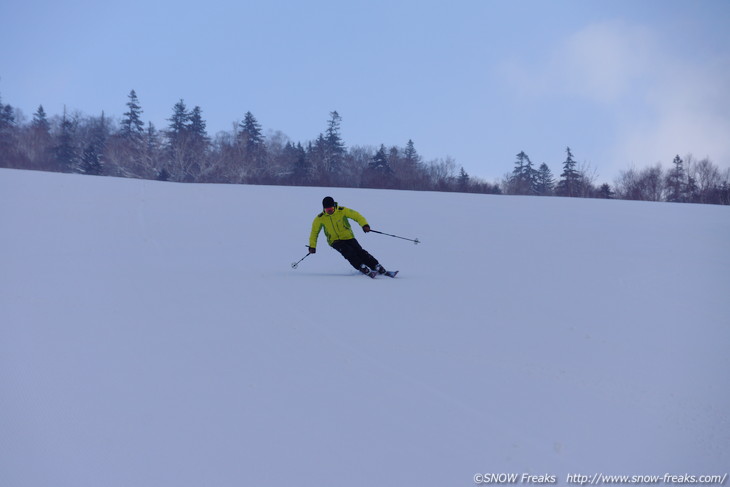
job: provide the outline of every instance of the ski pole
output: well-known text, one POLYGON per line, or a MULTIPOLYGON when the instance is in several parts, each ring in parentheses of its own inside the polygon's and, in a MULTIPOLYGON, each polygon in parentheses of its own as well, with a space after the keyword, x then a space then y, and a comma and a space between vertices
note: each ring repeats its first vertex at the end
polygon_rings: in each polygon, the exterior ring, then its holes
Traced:
POLYGON ((414 244, 418 244, 421 242, 417 239, 419 238, 413 239, 407 238, 379 231, 370 229, 372 230, 369 231, 376 233, 393 237, 410 241, 414 242, 414 244))
POLYGON ((298 266, 300 262, 301 262, 310 255, 312 254, 308 253, 298 261, 294 263, 291 264, 292 268, 296 269, 298 266))

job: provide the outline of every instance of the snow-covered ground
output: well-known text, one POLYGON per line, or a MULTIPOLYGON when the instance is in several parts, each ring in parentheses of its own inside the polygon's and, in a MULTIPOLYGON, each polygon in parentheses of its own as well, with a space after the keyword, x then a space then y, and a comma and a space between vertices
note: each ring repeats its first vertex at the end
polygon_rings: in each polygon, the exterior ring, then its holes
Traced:
POLYGON ((568 485, 568 474, 707 475, 730 471, 730 207, 350 189, 197 185, 0 170, 0 486, 43 486, 469 486, 477 473, 553 474, 556 483, 568 485), (373 229, 422 240, 419 244, 356 230, 357 239, 388 268, 402 271, 396 279, 361 277, 320 237, 319 251, 292 270, 291 263, 304 256, 311 223, 326 194, 366 215, 373 229))

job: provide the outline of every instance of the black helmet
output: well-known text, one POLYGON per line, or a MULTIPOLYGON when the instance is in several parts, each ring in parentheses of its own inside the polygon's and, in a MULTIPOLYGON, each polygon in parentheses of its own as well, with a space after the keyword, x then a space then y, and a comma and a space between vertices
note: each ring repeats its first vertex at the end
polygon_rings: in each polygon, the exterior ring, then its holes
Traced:
POLYGON ((322 202, 323 208, 329 208, 333 207, 337 204, 331 196, 328 196, 324 198, 322 202))

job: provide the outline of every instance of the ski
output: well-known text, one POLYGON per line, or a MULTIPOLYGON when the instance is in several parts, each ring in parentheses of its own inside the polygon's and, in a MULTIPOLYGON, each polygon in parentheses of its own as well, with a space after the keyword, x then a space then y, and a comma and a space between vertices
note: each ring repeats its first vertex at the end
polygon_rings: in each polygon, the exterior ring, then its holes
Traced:
POLYGON ((384 275, 393 278, 398 274, 399 270, 393 271, 386 271, 379 265, 374 269, 370 268, 363 263, 361 266, 361 272, 369 277, 374 279, 377 275, 384 275))

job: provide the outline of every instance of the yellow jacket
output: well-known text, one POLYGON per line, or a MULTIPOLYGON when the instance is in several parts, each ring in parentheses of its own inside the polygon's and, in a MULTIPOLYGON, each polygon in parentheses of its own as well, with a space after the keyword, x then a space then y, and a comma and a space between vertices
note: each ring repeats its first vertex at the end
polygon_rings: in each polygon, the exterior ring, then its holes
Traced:
POLYGON ((355 210, 336 205, 334 213, 330 215, 323 211, 315 217, 312 226, 309 242, 309 247, 316 248, 317 240, 320 232, 323 227, 329 245, 338 240, 346 240, 353 239, 354 235, 349 222, 348 218, 356 221, 361 227, 368 224, 367 220, 355 210))

